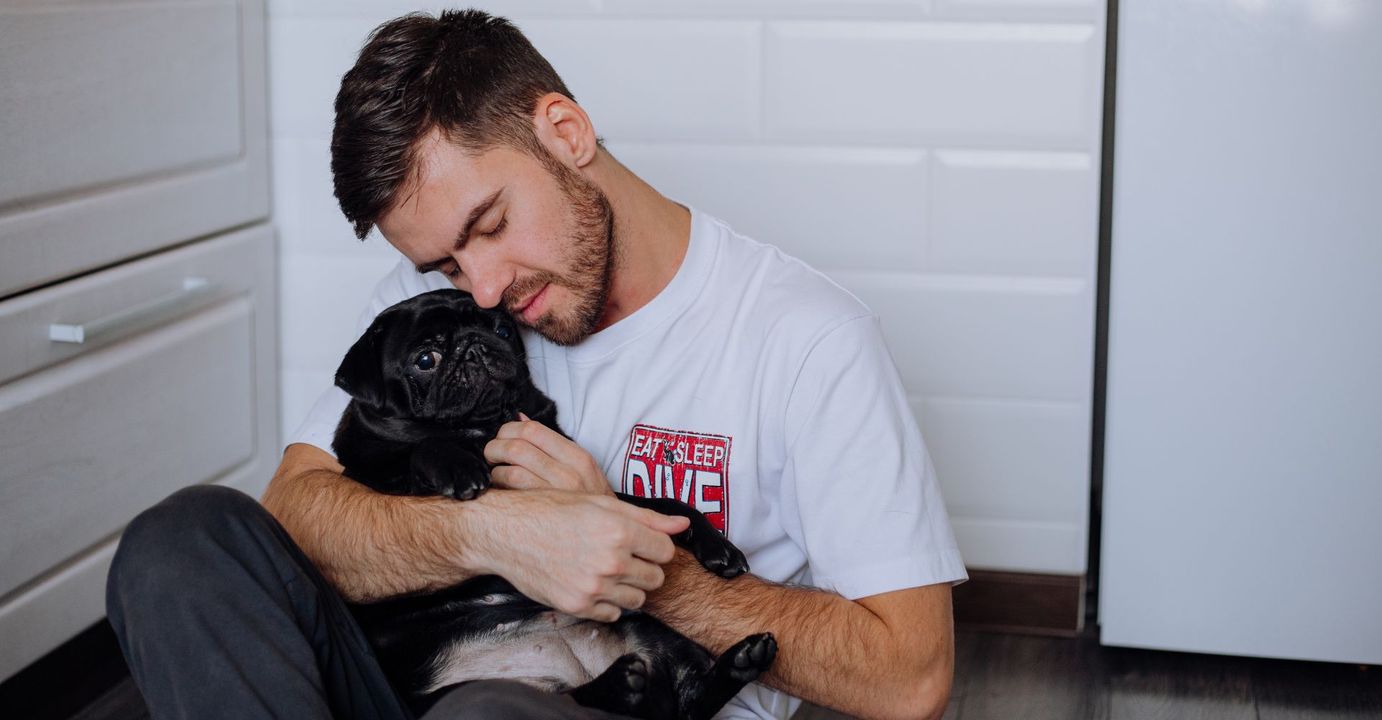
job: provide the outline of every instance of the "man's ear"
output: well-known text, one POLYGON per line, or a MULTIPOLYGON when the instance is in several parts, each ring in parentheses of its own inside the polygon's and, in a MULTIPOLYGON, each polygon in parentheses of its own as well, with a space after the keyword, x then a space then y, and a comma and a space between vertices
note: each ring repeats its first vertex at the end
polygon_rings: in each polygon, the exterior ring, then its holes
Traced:
POLYGON ((382 325, 377 321, 356 341, 346 354, 335 375, 335 384, 361 403, 382 410, 385 404, 386 380, 383 373, 381 351, 382 325))
POLYGON ((572 169, 584 168, 595 158, 598 148, 597 137, 588 114, 573 100, 557 92, 550 92, 537 100, 533 119, 535 134, 552 155, 572 169))

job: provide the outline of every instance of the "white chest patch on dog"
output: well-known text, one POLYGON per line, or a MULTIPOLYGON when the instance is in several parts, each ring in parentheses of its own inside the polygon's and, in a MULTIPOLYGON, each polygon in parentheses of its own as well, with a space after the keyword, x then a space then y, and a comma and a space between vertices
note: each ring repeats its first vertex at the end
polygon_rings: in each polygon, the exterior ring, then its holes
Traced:
POLYGON ((561 692, 584 684, 603 672, 620 656, 633 650, 614 631, 609 624, 583 620, 555 612, 545 612, 525 622, 500 625, 484 635, 457 642, 442 651, 428 692, 460 682, 483 679, 507 679, 519 681, 547 691, 561 692))

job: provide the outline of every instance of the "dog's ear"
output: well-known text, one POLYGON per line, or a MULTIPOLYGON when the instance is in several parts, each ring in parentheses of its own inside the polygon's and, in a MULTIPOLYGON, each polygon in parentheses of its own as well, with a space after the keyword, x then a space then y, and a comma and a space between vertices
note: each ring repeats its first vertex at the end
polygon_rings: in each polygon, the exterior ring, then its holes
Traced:
POLYGON ((375 323, 356 341, 346 354, 335 375, 334 383, 357 401, 377 409, 382 409, 386 406, 385 395, 387 382, 384 376, 381 352, 383 325, 376 319, 375 323))

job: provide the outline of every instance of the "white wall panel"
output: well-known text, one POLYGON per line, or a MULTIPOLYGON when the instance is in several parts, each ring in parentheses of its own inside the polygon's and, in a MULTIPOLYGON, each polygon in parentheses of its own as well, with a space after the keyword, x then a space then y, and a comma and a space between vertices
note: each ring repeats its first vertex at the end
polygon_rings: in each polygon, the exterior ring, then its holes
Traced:
POLYGON ((627 165, 665 194, 731 222, 736 230, 763 242, 774 244, 820 268, 886 268, 922 270, 925 245, 927 183, 926 154, 921 150, 844 147, 611 143, 611 150, 627 165))
POLYGON ((982 19, 1002 21, 1023 20, 1092 20, 1100 18, 1104 5, 1100 0, 936 0, 935 11, 939 16, 972 19, 982 19))
POLYGON ((552 63, 583 107, 590 113, 598 133, 610 139, 750 139, 760 135, 760 25, 752 22, 683 20, 562 19, 525 21, 520 25, 534 45, 552 63))
POLYGON ((1083 281, 1063 280, 916 275, 904 273, 864 273, 839 271, 830 274, 878 313, 896 362, 909 391, 926 396, 1000 398, 1088 402, 1091 385, 1092 337, 1089 326, 1093 303, 1089 285, 1083 281))
POLYGON ((324 257, 341 259, 370 257, 391 263, 398 258, 398 252, 375 232, 362 242, 355 238, 353 228, 341 213, 333 191, 330 163, 329 137, 299 139, 283 136, 272 143, 276 180, 273 189, 276 225, 283 237, 293 237, 294 243, 285 251, 294 255, 319 254, 324 257))
POLYGON ((713 15, 729 17, 747 16, 774 19, 812 17, 827 17, 835 19, 876 19, 880 17, 922 17, 930 12, 934 0, 602 0, 605 10, 618 13, 657 15, 690 15, 694 16, 713 15))
POLYGON ((334 117, 334 101, 342 75, 351 67, 368 34, 379 23, 375 17, 330 17, 272 18, 269 24, 270 91, 271 127, 273 138, 330 138, 334 117))
POLYGON ((1065 499, 1085 489, 1090 451, 1085 440, 1091 421, 1082 403, 934 398, 914 400, 914 407, 931 445, 936 467, 944 485, 947 507, 953 516, 1064 523, 1078 529, 1085 523, 1084 505, 1073 505, 1065 499))
MULTIPOLYGON (((369 20, 376 24, 411 12, 425 12, 435 15, 445 9, 457 9, 475 6, 471 4, 431 0, 271 0, 270 16, 274 18, 293 17, 317 18, 335 16, 346 16, 369 20)), ((487 11, 513 19, 518 15, 532 14, 553 15, 574 15, 597 12, 604 0, 491 0, 477 4, 487 11)))
POLYGON ((1087 539, 1088 529, 1084 525, 1018 520, 969 517, 952 517, 952 525, 967 566, 994 570, 1062 574, 1082 574, 1086 566, 1087 539))
POLYGON ((290 289, 311 288, 311 298, 298 291, 299 301, 282 312, 281 328, 285 369, 329 368, 333 373, 344 354, 357 337, 356 322, 378 280, 394 266, 396 258, 372 257, 359 251, 332 254, 289 254, 281 257, 281 273, 290 289))
POLYGON ((1042 402, 931 397, 913 399, 912 404, 934 460, 945 499, 968 565, 994 568, 1069 574, 1083 573, 1086 561, 1087 510, 1090 416, 1087 402, 1042 402))
POLYGON ((932 167, 933 185, 931 235, 926 268, 932 272, 981 273, 1089 277, 1097 259, 1098 175, 1089 155, 1081 153, 1024 153, 944 150, 937 152, 932 167))
POLYGON ((769 24, 766 52, 766 120, 770 138, 939 143, 1086 149, 1098 130, 1097 99, 1099 95, 1099 37, 1089 25, 1025 25, 1021 24, 780 22, 769 24))

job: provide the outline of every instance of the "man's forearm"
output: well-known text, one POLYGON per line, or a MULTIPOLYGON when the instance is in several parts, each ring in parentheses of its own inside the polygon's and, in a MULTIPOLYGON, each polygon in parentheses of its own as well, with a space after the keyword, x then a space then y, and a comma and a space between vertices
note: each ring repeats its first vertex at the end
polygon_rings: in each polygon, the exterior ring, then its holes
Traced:
POLYGON ((349 601, 366 602, 407 593, 444 588, 481 573, 475 551, 459 540, 467 535, 454 529, 472 519, 462 505, 447 498, 424 498, 381 495, 331 470, 313 469, 294 473, 281 468, 262 497, 264 506, 281 522, 304 552, 349 601))
POLYGON ((953 668, 953 642, 948 616, 928 641, 932 647, 910 647, 898 638, 916 636, 916 628, 890 628, 884 620, 859 603, 819 590, 778 585, 750 575, 726 581, 705 572, 689 554, 681 550, 667 570, 665 586, 650 595, 644 609, 718 655, 747 635, 771 630, 780 646, 774 666, 759 680, 795 696, 860 717, 929 717, 943 711, 953 668))
POLYGON ((366 602, 404 594, 446 588, 480 574, 501 575, 534 600, 578 617, 608 621, 641 604, 645 594, 663 580, 659 566, 673 556, 671 535, 686 530, 686 518, 666 516, 619 501, 610 495, 547 489, 512 490, 492 488, 473 500, 462 501, 441 497, 411 497, 380 494, 342 475, 343 469, 329 454, 309 445, 293 443, 261 500, 324 575, 349 601, 366 602))

